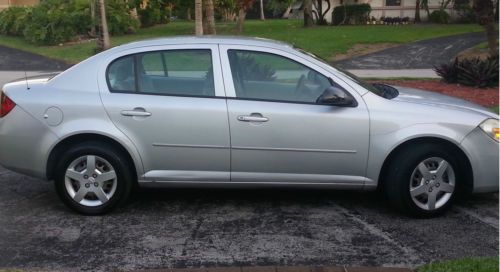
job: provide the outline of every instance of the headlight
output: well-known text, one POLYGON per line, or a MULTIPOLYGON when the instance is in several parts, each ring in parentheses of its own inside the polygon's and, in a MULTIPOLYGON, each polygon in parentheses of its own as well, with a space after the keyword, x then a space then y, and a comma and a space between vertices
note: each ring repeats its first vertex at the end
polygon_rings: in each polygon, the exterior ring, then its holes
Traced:
POLYGON ((497 119, 488 119, 486 120, 480 124, 480 128, 487 134, 498 142, 500 139, 500 135, 499 120, 497 119))

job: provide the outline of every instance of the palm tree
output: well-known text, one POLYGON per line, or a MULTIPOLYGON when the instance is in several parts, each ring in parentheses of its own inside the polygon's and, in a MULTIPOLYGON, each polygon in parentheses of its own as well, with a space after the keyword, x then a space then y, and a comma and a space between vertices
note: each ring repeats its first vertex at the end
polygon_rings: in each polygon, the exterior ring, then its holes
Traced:
POLYGON ((261 20, 265 20, 264 7, 263 0, 260 0, 260 18, 261 20))
POLYGON ((216 34, 215 21, 214 9, 214 5, 213 0, 204 0, 203 4, 204 4, 205 15, 204 17, 203 26, 204 30, 204 34, 212 35, 216 34))
POLYGON ((420 11, 421 5, 420 0, 416 0, 415 9, 415 14, 414 18, 415 16, 414 22, 416 23, 420 23, 421 21, 420 15, 420 11))
POLYGON ((103 0, 98 0, 99 8, 99 27, 100 31, 99 32, 98 44, 98 48, 101 52, 110 48, 110 40, 107 23, 105 7, 105 1, 103 0))
POLYGON ((312 0, 304 0, 303 2, 304 20, 304 26, 307 27, 311 27, 314 25, 314 21, 312 11, 312 0))
POLYGON ((203 15, 202 8, 202 0, 195 0, 195 34, 198 35, 203 35, 203 25, 202 20, 203 15))

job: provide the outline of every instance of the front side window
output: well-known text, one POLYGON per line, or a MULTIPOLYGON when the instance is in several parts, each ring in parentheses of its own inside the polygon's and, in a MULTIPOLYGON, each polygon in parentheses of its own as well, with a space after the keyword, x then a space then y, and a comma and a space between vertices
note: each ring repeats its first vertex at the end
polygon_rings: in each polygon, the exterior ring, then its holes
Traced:
POLYGON ((112 63, 109 67, 107 73, 108 82, 111 91, 124 92, 132 92, 148 94, 188 96, 215 96, 211 50, 205 49, 191 49, 183 50, 156 51, 132 55, 120 58, 112 63))
POLYGON ((299 63, 287 58, 273 54, 261 52, 240 50, 229 50, 228 52, 236 96, 240 98, 262 100, 315 103, 318 98, 330 85, 328 78, 309 68, 299 63))

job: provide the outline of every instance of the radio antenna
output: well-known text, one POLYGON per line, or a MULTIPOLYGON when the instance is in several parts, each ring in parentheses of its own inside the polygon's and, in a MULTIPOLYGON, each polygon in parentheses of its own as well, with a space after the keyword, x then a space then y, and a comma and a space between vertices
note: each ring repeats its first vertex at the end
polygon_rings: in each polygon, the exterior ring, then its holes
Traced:
POLYGON ((25 79, 26 85, 27 90, 31 90, 30 89, 28 82, 27 73, 25 69, 24 71, 25 75, 25 79))

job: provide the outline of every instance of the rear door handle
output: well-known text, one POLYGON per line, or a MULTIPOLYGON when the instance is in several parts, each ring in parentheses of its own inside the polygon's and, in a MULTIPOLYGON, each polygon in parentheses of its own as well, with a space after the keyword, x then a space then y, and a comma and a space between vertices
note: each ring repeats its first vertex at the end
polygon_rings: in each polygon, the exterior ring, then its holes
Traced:
POLYGON ((148 113, 144 108, 134 108, 134 110, 125 110, 121 111, 121 115, 125 116, 140 117, 148 117, 152 115, 149 111, 148 113))
POLYGON ((242 115, 237 117, 238 121, 249 122, 265 122, 269 121, 269 118, 261 116, 256 116, 252 115, 248 116, 242 116, 242 115))

